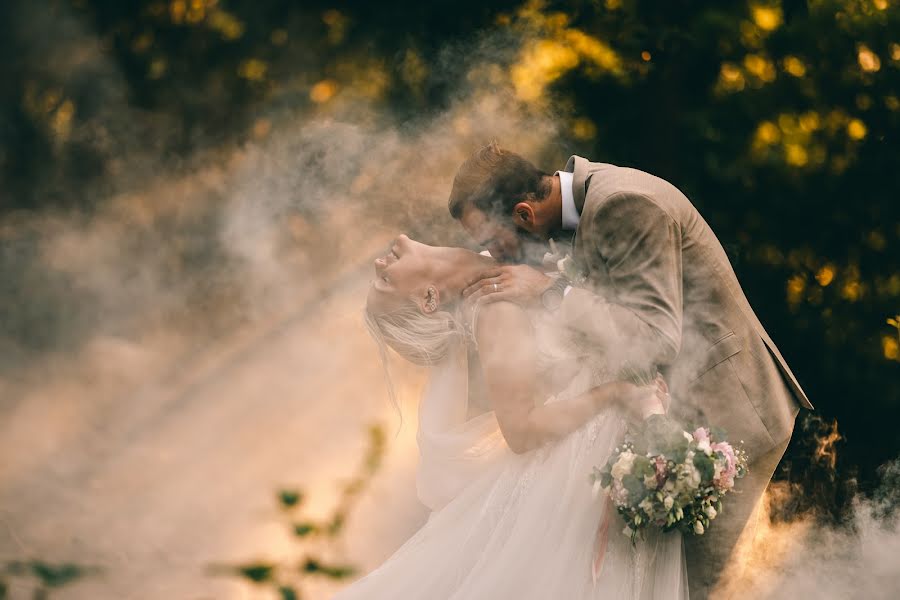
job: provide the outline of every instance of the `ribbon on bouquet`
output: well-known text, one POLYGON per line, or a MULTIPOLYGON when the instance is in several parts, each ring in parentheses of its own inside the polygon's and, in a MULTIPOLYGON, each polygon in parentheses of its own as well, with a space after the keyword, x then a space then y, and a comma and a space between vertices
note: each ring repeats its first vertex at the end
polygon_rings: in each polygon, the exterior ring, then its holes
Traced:
POLYGON ((595 537, 595 549, 591 572, 592 578, 592 582, 596 583, 599 577, 605 557, 608 540, 608 532, 612 517, 613 507, 612 501, 608 495, 603 494, 604 502, 602 513, 603 515, 598 525, 595 537))

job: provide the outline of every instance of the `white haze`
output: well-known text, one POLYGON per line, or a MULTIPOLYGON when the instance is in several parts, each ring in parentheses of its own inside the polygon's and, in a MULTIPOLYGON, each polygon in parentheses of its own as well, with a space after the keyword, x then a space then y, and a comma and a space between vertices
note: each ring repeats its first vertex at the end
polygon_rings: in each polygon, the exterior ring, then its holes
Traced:
MULTIPOLYGON (((297 485, 309 491, 312 514, 327 514, 338 480, 351 474, 363 449, 365 426, 378 421, 391 433, 396 425, 373 345, 366 338, 359 319, 371 259, 400 230, 437 244, 464 240, 445 208, 454 169, 474 148, 492 138, 556 169, 573 150, 558 143, 567 113, 554 107, 534 108, 517 103, 510 88, 473 76, 446 111, 403 125, 347 90, 322 109, 259 110, 271 123, 270 134, 254 141, 209 151, 172 176, 162 169, 161 140, 147 139, 139 124, 146 116, 128 104, 125 82, 76 18, 59 9, 50 20, 31 8, 15 23, 24 37, 44 24, 59 43, 31 45, 31 59, 62 80, 78 68, 92 69, 105 107, 98 124, 72 135, 108 136, 120 159, 109 180, 97 186, 97 210, 89 215, 58 209, 8 215, 0 224, 3 244, 33 240, 32 251, 3 264, 23 275, 24 291, 0 286, 0 302, 9 322, 28 320, 51 345, 37 354, 21 346, 21 338, 0 330, 0 409, 0 560, 35 558, 101 565, 107 572, 62 590, 61 598, 248 597, 245 584, 209 578, 202 570, 208 562, 293 558, 294 547, 271 500, 278 485, 297 485)), ((876 598, 885 589, 898 590, 898 533, 859 504, 856 532, 801 528, 785 542, 790 549, 777 564, 760 564, 750 585, 771 597, 876 598)), ((373 568, 421 524, 425 514, 413 491, 415 401, 425 374, 397 363, 396 374, 407 425, 390 443, 385 466, 348 526, 345 554, 366 569, 373 568)), ((472 74, 490 54, 508 55, 514 48, 508 40, 487 37, 447 51, 448 57, 473 56, 472 74)), ((27 581, 11 580, 12 598, 28 594, 27 581)), ((309 597, 327 597, 329 586, 312 586, 309 597)))

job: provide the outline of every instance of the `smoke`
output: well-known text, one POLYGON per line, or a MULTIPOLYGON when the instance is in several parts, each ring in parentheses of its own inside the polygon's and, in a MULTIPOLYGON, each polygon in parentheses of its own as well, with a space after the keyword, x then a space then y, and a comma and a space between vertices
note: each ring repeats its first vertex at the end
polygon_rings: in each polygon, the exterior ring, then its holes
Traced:
POLYGON ((723 597, 784 599, 812 597, 832 599, 857 598, 895 598, 900 590, 900 570, 896 559, 900 546, 897 512, 900 501, 900 460, 895 460, 880 467, 881 484, 871 497, 855 496, 845 522, 836 524, 812 510, 787 521, 779 519, 775 507, 791 501, 791 496, 798 492, 786 482, 775 482, 771 484, 762 504, 754 534, 743 540, 737 568, 727 577, 721 592, 723 597))
MULTIPOLYGON (((348 84, 325 106, 285 108, 283 96, 257 107, 254 135, 244 142, 212 148, 173 167, 164 149, 184 133, 129 104, 126 81, 81 21, 57 4, 51 16, 27 2, 13 24, 21 69, 37 73, 24 101, 48 127, 63 127, 57 139, 81 139, 90 152, 105 157, 106 172, 85 190, 60 166, 30 192, 39 197, 64 198, 46 210, 7 215, 2 222, 4 286, 0 291, 7 312, 0 334, 1 371, 21 370, 50 351, 80 347, 95 334, 164 328, 206 335, 293 305, 304 289, 328 287, 338 267, 360 261, 400 229, 412 230, 426 241, 442 243, 464 239, 446 214, 445 202, 454 169, 473 148, 494 136, 526 153, 536 153, 553 144, 561 124, 550 107, 535 108, 516 101, 511 88, 483 75, 500 67, 480 61, 508 59, 517 42, 500 36, 475 38, 466 47, 446 48, 439 63, 471 74, 445 110, 400 121, 348 84), (78 120, 62 110, 61 88, 73 89, 78 120), (55 39, 47 44, 39 31, 55 39)), ((89 160, 82 155, 57 157, 81 175, 89 160)))
MULTIPOLYGON (((0 495, 0 559, 34 555, 99 563, 123 573, 79 589, 84 597, 171 597, 208 592, 216 597, 237 596, 235 587, 218 588, 203 577, 202 562, 285 550, 290 544, 257 522, 271 517, 265 503, 273 487, 287 480, 311 487, 314 501, 327 506, 332 480, 353 468, 365 423, 393 419, 375 352, 358 321, 371 258, 400 230, 435 245, 466 243, 460 229, 447 215, 446 201, 455 168, 476 147, 493 138, 542 164, 565 164, 567 106, 521 102, 505 71, 532 34, 487 33, 444 49, 438 64, 454 87, 452 99, 438 111, 399 117, 351 85, 337 91, 329 103, 313 106, 277 96, 256 107, 252 135, 242 141, 208 147, 173 166, 166 149, 193 132, 181 131, 169 116, 143 111, 129 101, 126 80, 85 25, 60 3, 48 16, 37 3, 19 2, 14 23, 20 68, 37 73, 22 102, 62 139, 79 141, 86 152, 58 156, 58 166, 28 193, 57 199, 52 208, 3 214, 0 223, 0 437, 0 495), (64 86, 75 91, 76 120, 50 92, 64 86), (74 172, 97 170, 94 184, 78 189, 74 172)), ((884 469, 885 486, 873 500, 857 502, 850 526, 828 529, 804 519, 769 527, 765 547, 780 551, 759 553, 742 590, 759 596, 888 597, 883 590, 898 590, 896 517, 898 464, 884 469)), ((384 475, 347 535, 359 541, 354 558, 370 569, 397 547, 422 519, 411 482, 414 448, 409 428, 390 452, 384 475)), ((423 373, 405 366, 397 374, 406 411, 413 412, 423 373)))
MULTIPOLYGON (((267 502, 276 487, 286 482, 306 487, 317 506, 328 504, 334 480, 352 469, 368 423, 394 421, 377 356, 359 321, 372 258, 401 230, 429 243, 462 243, 465 237, 447 213, 446 201, 455 168, 476 147, 494 137, 528 155, 554 154, 565 111, 520 103, 509 85, 498 84, 496 61, 512 55, 520 41, 486 35, 443 52, 445 65, 469 73, 443 110, 398 119, 374 99, 348 85, 321 107, 277 97, 256 107, 252 135, 237 142, 211 146, 174 164, 166 150, 186 133, 164 115, 146 113, 129 102, 126 80, 82 21, 60 3, 49 14, 36 4, 22 3, 13 25, 19 68, 35 75, 23 100, 60 143, 78 141, 86 151, 58 154, 45 179, 22 191, 38 209, 4 213, 0 221, 0 402, 5 417, 0 427, 0 469, 0 561, 30 557, 101 565, 108 575, 73 586, 73 597, 163 597, 202 593, 234 598, 243 588, 205 578, 204 563, 285 552, 291 545, 270 527, 267 502), (73 119, 59 89, 75 90, 73 119), (89 185, 80 185, 85 168, 95 174, 89 185)), ((390 451, 381 485, 361 511, 386 524, 376 543, 351 526, 350 531, 371 554, 359 559, 370 568, 404 540, 421 517, 410 480, 415 456, 409 426, 390 451)), ((406 413, 413 413, 423 374, 405 366, 395 371, 406 413)))

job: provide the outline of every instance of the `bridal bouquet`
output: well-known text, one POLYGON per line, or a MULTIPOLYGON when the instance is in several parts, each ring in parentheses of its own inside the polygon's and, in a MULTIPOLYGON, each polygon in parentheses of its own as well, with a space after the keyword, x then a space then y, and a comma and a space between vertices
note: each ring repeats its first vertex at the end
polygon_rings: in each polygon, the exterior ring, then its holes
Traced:
POLYGON ((624 444, 616 449, 602 468, 595 467, 590 477, 596 495, 604 491, 626 523, 623 533, 634 541, 639 531, 652 526, 667 531, 678 529, 687 534, 702 535, 722 508, 722 499, 747 472, 747 454, 724 440, 722 434, 702 427, 690 434, 664 415, 653 415, 644 422, 640 430, 627 436, 624 444))

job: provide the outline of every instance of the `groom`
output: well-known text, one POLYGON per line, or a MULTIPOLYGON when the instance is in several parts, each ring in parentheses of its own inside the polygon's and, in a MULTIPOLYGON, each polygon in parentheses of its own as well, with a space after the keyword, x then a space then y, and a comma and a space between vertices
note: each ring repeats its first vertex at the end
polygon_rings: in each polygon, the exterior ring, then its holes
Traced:
POLYGON ((564 169, 549 175, 522 157, 491 143, 466 160, 457 172, 449 198, 450 211, 474 239, 502 262, 511 263, 484 274, 464 294, 482 302, 505 300, 558 312, 561 321, 585 345, 631 366, 660 369, 667 381, 673 398, 670 414, 685 423, 723 427, 732 443, 742 441, 750 459, 749 474, 739 482, 707 534, 686 538, 686 554, 691 598, 708 598, 743 529, 747 524, 789 442, 800 406, 812 410, 812 405, 748 303, 719 240, 686 196, 669 182, 641 171, 571 156, 564 169), (528 264, 537 264, 549 239, 572 239, 573 280, 552 278, 528 264))

